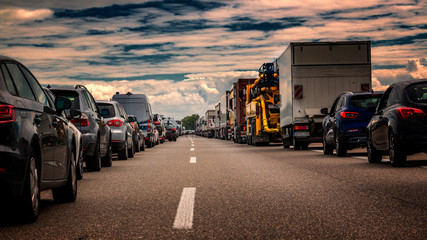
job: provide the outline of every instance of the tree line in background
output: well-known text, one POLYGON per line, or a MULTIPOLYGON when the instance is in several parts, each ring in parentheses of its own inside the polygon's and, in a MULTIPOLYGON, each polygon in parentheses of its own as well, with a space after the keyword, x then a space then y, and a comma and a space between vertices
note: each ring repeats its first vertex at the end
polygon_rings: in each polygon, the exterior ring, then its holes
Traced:
POLYGON ((197 114, 192 114, 191 116, 187 116, 185 117, 181 120, 182 122, 183 128, 184 126, 186 130, 194 130, 195 125, 196 121, 201 117, 197 114))

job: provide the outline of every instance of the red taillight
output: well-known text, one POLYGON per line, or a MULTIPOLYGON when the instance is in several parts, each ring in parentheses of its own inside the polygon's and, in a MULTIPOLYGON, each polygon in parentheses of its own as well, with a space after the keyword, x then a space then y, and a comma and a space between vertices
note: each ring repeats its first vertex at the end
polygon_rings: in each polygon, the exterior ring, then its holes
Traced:
POLYGON ((352 119, 357 117, 358 115, 358 113, 357 112, 353 112, 343 111, 344 112, 340 112, 340 116, 347 119, 352 119))
POLYGON ((6 170, 2 168, 0 168, 0 172, 6 172, 6 170))
POLYGON ((76 124, 80 124, 81 127, 88 126, 90 125, 89 120, 89 119, 85 113, 81 113, 81 117, 80 118, 72 119, 71 120, 72 123, 76 124))
POLYGON ((154 124, 156 125, 160 125, 160 121, 155 121, 154 124))
POLYGON ((111 120, 107 122, 107 125, 111 127, 111 126, 114 127, 119 127, 123 125, 123 122, 119 119, 114 119, 116 120, 111 120))
POLYGON ((149 120, 147 120, 147 131, 150 132, 151 130, 151 126, 150 125, 151 121, 149 120))
POLYGON ((308 126, 306 125, 296 125, 295 127, 294 125, 294 130, 308 130, 308 126))
POLYGON ((4 123, 11 122, 15 121, 15 114, 14 107, 9 105, 0 105, 0 123, 4 123))
POLYGON ((414 108, 413 108, 404 107, 396 109, 396 110, 398 114, 401 118, 405 119, 413 117, 425 117, 426 115, 422 110, 414 108))
POLYGON ((243 126, 243 131, 246 131, 246 126, 243 126))
POLYGON ((176 131, 176 129, 175 128, 171 128, 172 131, 176 131))

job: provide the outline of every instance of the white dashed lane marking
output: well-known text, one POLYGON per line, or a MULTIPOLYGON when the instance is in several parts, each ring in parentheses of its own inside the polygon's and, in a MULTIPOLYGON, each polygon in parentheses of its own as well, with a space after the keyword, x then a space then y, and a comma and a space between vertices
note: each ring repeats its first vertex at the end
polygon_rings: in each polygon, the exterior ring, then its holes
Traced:
POLYGON ((195 198, 196 188, 192 187, 188 187, 183 189, 180 201, 178 207, 177 212, 173 226, 174 229, 191 229, 193 225, 194 208, 195 198))
POLYGON ((196 163, 196 157, 191 157, 190 159, 190 163, 196 163))

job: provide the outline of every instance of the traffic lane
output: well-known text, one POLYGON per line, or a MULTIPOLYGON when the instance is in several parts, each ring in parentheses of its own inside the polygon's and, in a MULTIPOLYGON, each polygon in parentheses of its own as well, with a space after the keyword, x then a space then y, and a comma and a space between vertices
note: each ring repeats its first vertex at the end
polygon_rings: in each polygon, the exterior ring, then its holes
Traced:
POLYGON ((36 223, 28 225, 3 224, 0 228, 0 239, 135 239, 139 238, 148 239, 164 238, 170 235, 182 189, 194 180, 186 178, 185 172, 189 163, 189 140, 180 137, 177 142, 168 142, 149 149, 141 153, 137 153, 135 158, 124 161, 114 161, 112 168, 104 168, 99 172, 91 172, 85 173, 84 179, 78 182, 78 197, 76 202, 67 204, 55 204, 49 192, 44 192, 40 217, 36 223))
MULTIPOLYGON (((200 180, 197 189, 194 225, 194 233, 188 233, 187 237, 208 238, 222 237, 231 238, 362 238, 419 238, 425 234, 425 217, 427 213, 425 208, 402 201, 380 191, 368 191, 376 186, 382 187, 387 182, 376 182, 375 176, 371 181, 362 182, 367 186, 358 187, 360 176, 351 168, 340 170, 348 174, 334 174, 338 167, 349 163, 335 157, 320 158, 318 152, 286 150, 280 147, 255 147, 235 144, 228 141, 214 140, 209 144, 203 139, 203 154, 198 157, 198 167, 203 166, 200 180), (335 168, 328 168, 327 165, 339 166, 335 168), (313 163, 324 167, 319 169, 313 163)), ((425 187, 418 194, 426 196, 425 187)), ((391 171, 390 167, 382 171, 391 171)), ((424 198, 420 204, 426 203, 424 198)), ((364 166, 371 166, 365 162, 364 166)))

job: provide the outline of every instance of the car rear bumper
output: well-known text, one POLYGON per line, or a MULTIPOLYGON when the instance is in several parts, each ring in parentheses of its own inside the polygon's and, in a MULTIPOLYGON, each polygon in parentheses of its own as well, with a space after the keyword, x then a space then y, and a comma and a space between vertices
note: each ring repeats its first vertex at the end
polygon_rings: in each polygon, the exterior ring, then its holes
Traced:
POLYGON ((112 140, 111 143, 112 147, 112 151, 115 153, 116 153, 121 150, 125 148, 125 141, 123 140, 112 140))
POLYGON ((0 195, 1 197, 5 196, 6 198, 11 197, 21 196, 23 191, 27 161, 30 158, 27 155, 19 153, 15 153, 12 151, 3 151, 6 149, 1 149, 5 146, 0 146, 1 151, 0 154, 0 195))

